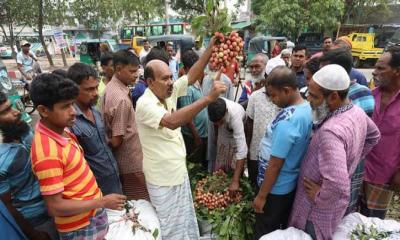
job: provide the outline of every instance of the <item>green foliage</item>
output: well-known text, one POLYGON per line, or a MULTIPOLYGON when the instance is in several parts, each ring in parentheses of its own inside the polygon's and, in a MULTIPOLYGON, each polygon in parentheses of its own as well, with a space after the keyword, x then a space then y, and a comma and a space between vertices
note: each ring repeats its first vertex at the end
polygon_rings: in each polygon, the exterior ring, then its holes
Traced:
POLYGON ((394 1, 388 0, 346 0, 344 17, 342 21, 344 23, 352 23, 356 24, 371 23, 382 23, 393 15, 393 11, 390 9, 389 4, 394 1))
POLYGON ((230 22, 230 17, 227 9, 219 9, 219 0, 206 0, 205 5, 204 14, 194 18, 191 23, 192 24, 192 28, 196 36, 207 37, 211 37, 216 32, 221 32, 225 34, 231 31, 230 22))
POLYGON ((257 29, 261 31, 265 31, 267 30, 274 33, 278 33, 294 37, 296 37, 306 29, 316 31, 320 31, 326 28, 336 27, 344 11, 344 1, 342 0, 292 0, 285 1, 275 0, 271 0, 267 1, 264 1, 264 5, 259 1, 253 4, 253 7, 257 6, 260 10, 256 20, 257 29))
POLYGON ((183 17, 187 20, 191 20, 194 16, 197 16, 203 14, 204 10, 204 0, 171 0, 170 7, 180 15, 185 16, 183 17))

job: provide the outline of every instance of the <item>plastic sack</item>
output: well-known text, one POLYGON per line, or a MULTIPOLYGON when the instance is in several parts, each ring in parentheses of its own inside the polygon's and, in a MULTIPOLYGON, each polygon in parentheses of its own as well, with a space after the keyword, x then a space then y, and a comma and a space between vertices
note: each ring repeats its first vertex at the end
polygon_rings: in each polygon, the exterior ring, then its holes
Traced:
POLYGON ((301 230, 297 229, 293 227, 290 227, 284 230, 277 230, 261 237, 259 240, 312 240, 312 238, 306 233, 301 230))
POLYGON ((357 225, 363 225, 368 228, 372 225, 379 231, 391 232, 395 232, 384 240, 391 240, 400 239, 400 223, 394 220, 384 220, 377 218, 369 218, 364 216, 359 213, 353 213, 346 216, 336 230, 333 236, 333 240, 337 240, 350 239, 350 234, 351 236, 352 231, 356 229, 357 225))
POLYGON ((125 210, 120 211, 105 209, 108 217, 109 227, 107 235, 105 237, 106 240, 161 240, 161 235, 160 224, 155 211, 153 207, 149 201, 143 200, 133 201, 133 200, 128 203, 134 207, 134 211, 139 214, 138 216, 138 220, 141 226, 145 227, 147 229, 151 232, 144 231, 140 229, 136 228, 134 235, 132 228, 133 224, 132 221, 126 220, 125 221, 123 217, 126 212, 125 210), (154 231, 158 232, 156 239, 153 235, 154 231))

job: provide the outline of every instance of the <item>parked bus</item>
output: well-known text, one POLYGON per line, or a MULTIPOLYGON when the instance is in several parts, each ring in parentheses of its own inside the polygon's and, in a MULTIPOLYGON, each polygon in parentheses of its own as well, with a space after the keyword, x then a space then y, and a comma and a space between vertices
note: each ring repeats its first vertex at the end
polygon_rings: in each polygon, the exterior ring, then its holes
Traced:
POLYGON ((186 34, 190 33, 190 25, 185 22, 174 20, 170 20, 168 25, 164 22, 150 22, 149 24, 133 25, 126 26, 121 29, 120 40, 121 38, 121 44, 131 46, 132 41, 133 37, 138 37, 138 36, 142 37, 157 36, 164 35, 168 34, 167 30, 169 27, 169 34, 182 34, 186 34))

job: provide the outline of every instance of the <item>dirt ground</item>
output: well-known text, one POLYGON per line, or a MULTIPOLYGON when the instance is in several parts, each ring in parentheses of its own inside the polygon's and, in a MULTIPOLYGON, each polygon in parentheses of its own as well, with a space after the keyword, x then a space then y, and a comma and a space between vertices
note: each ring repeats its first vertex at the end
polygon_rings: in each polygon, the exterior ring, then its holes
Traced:
MULTIPOLYGON (((75 58, 68 56, 67 58, 67 62, 68 66, 64 66, 62 60, 61 55, 55 55, 52 57, 54 64, 53 68, 52 66, 51 68, 46 57, 38 57, 38 60, 41 67, 43 71, 47 72, 62 68, 62 69, 66 69, 74 63, 79 61, 79 56, 78 54, 75 58)), ((3 59, 3 62, 6 66, 8 71, 18 71, 17 69, 17 65, 15 59, 3 59)))

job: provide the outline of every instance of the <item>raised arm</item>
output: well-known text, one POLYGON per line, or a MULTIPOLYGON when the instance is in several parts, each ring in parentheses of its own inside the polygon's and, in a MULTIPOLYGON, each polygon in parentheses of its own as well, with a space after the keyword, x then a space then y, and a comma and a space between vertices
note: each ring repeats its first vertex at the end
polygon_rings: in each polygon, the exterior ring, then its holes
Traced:
POLYGON ((187 75, 188 75, 188 84, 191 85, 201 78, 204 72, 204 70, 207 65, 210 58, 212 54, 212 49, 215 43, 215 37, 212 37, 208 46, 204 53, 200 58, 190 69, 187 75))

